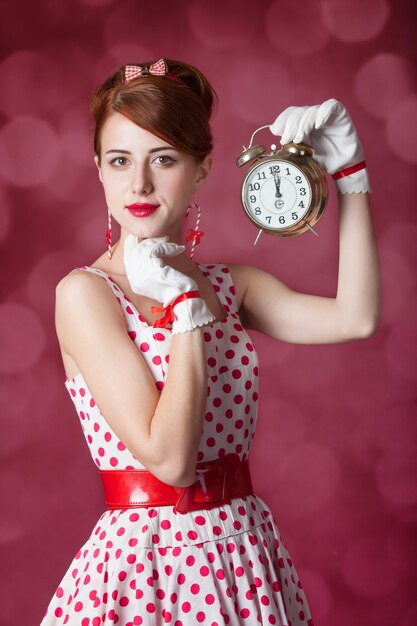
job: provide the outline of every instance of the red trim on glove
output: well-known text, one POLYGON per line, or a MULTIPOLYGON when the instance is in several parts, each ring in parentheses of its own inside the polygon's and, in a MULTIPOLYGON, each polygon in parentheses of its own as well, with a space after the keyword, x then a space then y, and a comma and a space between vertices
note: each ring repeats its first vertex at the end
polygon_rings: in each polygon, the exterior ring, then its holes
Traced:
POLYGON ((363 161, 359 163, 350 167, 343 169, 333 174, 332 177, 335 180, 337 180, 350 175, 367 167, 365 161, 363 161))
POLYGON ((197 290, 187 292, 182 294, 177 298, 170 304, 165 307, 157 306, 151 306, 151 313, 156 313, 165 312, 164 316, 154 322, 153 327, 156 328, 165 328, 168 324, 172 324, 175 318, 173 308, 179 303, 188 299, 200 297, 200 292, 197 290))

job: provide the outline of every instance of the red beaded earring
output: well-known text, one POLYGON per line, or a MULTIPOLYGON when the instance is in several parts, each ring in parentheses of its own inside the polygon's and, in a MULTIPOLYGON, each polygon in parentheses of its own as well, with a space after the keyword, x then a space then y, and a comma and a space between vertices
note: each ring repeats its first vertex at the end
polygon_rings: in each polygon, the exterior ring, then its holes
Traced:
POLYGON ((195 229, 189 228, 187 232, 185 241, 187 242, 192 240, 192 242, 190 254, 190 258, 193 258, 195 249, 195 246, 199 244, 204 233, 203 231, 199 230, 199 227, 201 215, 201 209, 196 200, 189 205, 187 211, 186 216, 188 216, 192 208, 197 210, 197 215, 195 229))
POLYGON ((108 248, 108 258, 111 259, 112 257, 112 226, 111 217, 112 219, 111 213, 109 208, 108 211, 108 227, 106 233, 106 244, 108 248))

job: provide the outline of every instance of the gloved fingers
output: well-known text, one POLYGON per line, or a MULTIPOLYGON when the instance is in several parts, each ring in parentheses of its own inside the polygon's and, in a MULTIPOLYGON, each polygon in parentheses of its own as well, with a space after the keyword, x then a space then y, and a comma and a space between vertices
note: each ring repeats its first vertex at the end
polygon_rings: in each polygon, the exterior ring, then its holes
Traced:
POLYGON ((280 141, 281 145, 284 145, 294 140, 295 135, 296 136, 300 121, 302 117, 309 107, 295 107, 295 110, 292 111, 288 117, 280 141))
POLYGON ((155 245, 150 254, 150 258, 159 258, 172 256, 176 256, 184 252, 185 246, 181 245, 171 242, 162 242, 156 245, 155 245))
POLYGON ((323 127, 327 122, 334 112, 335 113, 338 109, 341 111, 345 108, 338 100, 332 98, 322 103, 319 107, 315 124, 316 129, 323 127))
POLYGON ((280 113, 274 122, 269 127, 272 134, 282 136, 284 129, 286 123, 288 118, 297 107, 295 106, 290 106, 280 113))
POLYGON ((299 122, 298 128, 294 137, 293 140, 294 143, 299 143, 307 141, 311 133, 314 128, 317 115, 319 109, 319 105, 315 105, 307 108, 307 109, 303 114, 299 122))

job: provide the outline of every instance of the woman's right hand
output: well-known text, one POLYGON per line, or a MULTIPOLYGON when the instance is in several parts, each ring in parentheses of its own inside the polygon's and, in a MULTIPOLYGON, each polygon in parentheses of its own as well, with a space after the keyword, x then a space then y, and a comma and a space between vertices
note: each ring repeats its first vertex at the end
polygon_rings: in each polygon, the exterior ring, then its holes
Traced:
POLYGON ((183 252, 185 247, 169 241, 167 236, 163 237, 146 239, 137 244, 137 238, 130 234, 125 238, 124 251, 124 261, 127 277, 131 287, 134 292, 162 302, 164 308, 172 306, 173 313, 172 334, 186 332, 207 324, 213 322, 215 318, 204 301, 199 295, 197 283, 193 279, 164 263, 163 257, 177 256, 183 252), (192 292, 192 296, 177 303, 175 302, 181 295, 192 292))
POLYGON ((162 303, 164 307, 170 304, 181 294, 198 289, 197 284, 192 279, 164 263, 163 258, 176 256, 184 252, 185 246, 168 241, 168 236, 144 239, 138 243, 134 235, 130 234, 125 238, 124 249, 124 263, 128 280, 133 291, 138 294, 149 297, 162 303))

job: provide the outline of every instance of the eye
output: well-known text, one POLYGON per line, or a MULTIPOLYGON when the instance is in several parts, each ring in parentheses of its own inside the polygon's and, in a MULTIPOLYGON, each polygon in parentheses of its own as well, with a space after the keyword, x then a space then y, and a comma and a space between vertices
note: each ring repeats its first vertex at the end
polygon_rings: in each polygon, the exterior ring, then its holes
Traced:
POLYGON ((176 162, 177 161, 170 156, 168 155, 158 155, 154 160, 157 164, 164 165, 170 165, 176 162))
POLYGON ((110 164, 116 167, 121 167, 127 164, 128 163, 128 159, 125 157, 118 156, 120 157, 118 157, 113 158, 110 162, 110 164))

